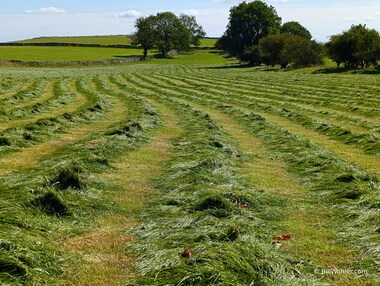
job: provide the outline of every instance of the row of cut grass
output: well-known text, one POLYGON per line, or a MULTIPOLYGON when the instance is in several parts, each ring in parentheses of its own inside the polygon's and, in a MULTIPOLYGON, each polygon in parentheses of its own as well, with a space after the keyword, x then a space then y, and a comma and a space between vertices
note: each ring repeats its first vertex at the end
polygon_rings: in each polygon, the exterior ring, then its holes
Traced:
MULTIPOLYGON (((79 124, 83 124, 89 120, 93 120, 102 116, 108 105, 101 96, 86 89, 84 81, 75 81, 77 91, 73 90, 74 94, 78 94, 76 100, 72 101, 63 110, 57 109, 53 112, 45 114, 41 114, 31 118, 16 120, 3 124, 3 130, 1 133, 2 138, 7 140, 8 144, 4 144, 0 151, 3 154, 15 152, 21 148, 33 146, 50 139, 60 133, 62 133, 79 124)), ((70 85, 70 89, 74 89, 74 82, 70 85)))
MULTIPOLYGON (((81 93, 77 92, 75 87, 76 83, 73 81, 69 83, 66 83, 62 90, 60 88, 63 86, 60 86, 56 94, 58 98, 53 99, 59 101, 59 104, 49 105, 48 106, 38 105, 38 109, 33 111, 27 110, 21 110, 18 117, 23 117, 20 119, 16 118, 8 121, 6 123, 0 124, 0 129, 3 130, 7 128, 18 127, 26 125, 47 118, 55 117, 60 116, 64 114, 67 116, 83 108, 88 104, 87 100, 92 101, 92 99, 90 99, 81 93), (61 98, 62 94, 65 97, 61 98), (48 109, 48 112, 45 110, 48 109)), ((34 105, 32 108, 34 109, 34 105)))
POLYGON ((47 83, 47 81, 43 79, 38 79, 40 80, 33 81, 31 85, 29 85, 25 88, 21 88, 16 92, 11 93, 6 96, 2 99, 2 104, 1 109, 8 107, 6 106, 11 106, 15 104, 21 104, 33 99, 39 96, 43 91, 46 87, 47 83))
MULTIPOLYGON (((288 129, 298 134, 318 143, 327 148, 343 159, 363 167, 375 174, 380 174, 378 159, 378 157, 371 156, 363 153, 355 148, 344 145, 338 141, 332 140, 313 131, 293 123, 286 118, 265 112, 260 112, 254 111, 257 113, 287 130, 288 129)), ((216 102, 231 105, 231 103, 247 111, 254 110, 250 104, 246 102, 242 102, 232 97, 215 96, 211 93, 207 93, 203 91, 191 90, 190 88, 186 88, 175 86, 171 80, 167 79, 165 84, 165 81, 160 82, 151 77, 148 78, 140 75, 126 77, 123 79, 131 81, 135 79, 134 83, 138 83, 139 79, 144 81, 144 85, 152 87, 152 88, 159 87, 167 92, 172 93, 173 96, 177 96, 185 93, 189 98, 196 99, 209 100, 211 99, 216 102)), ((370 148, 369 151, 376 151, 377 153, 376 141, 374 141, 375 144, 366 145, 362 142, 356 142, 359 147, 366 148, 370 148)))
MULTIPOLYGON (((179 122, 186 131, 176 143, 173 157, 166 166, 166 172, 154 183, 163 196, 155 199, 143 217, 143 227, 138 227, 135 232, 139 238, 132 247, 138 258, 136 267, 139 275, 133 285, 164 285, 168 284, 189 285, 246 285, 265 282, 288 283, 292 280, 295 286, 308 278, 312 281, 311 277, 306 273, 297 279, 292 271, 293 267, 286 258, 265 242, 264 238, 270 231, 258 227, 264 214, 257 210, 256 206, 270 203, 256 198, 259 192, 244 185, 235 173, 235 167, 239 164, 241 156, 236 150, 233 142, 207 114, 170 100, 163 95, 159 95, 156 99, 163 101, 183 119, 179 122), (239 204, 248 201, 253 209, 244 211, 239 204), (193 254, 186 257, 185 249, 190 249, 193 254)), ((146 96, 152 95, 139 91, 146 96)))
MULTIPOLYGON (((25 159, 29 162, 14 167, 11 173, 1 179, 2 189, 6 190, 2 196, 1 205, 12 208, 0 208, 2 236, 2 245, 13 245, 3 255, 0 261, 2 268, 1 281, 19 285, 59 284, 70 280, 68 276, 74 268, 85 263, 87 259, 73 249, 68 253, 69 242, 63 248, 63 244, 71 235, 91 232, 91 228, 98 227, 98 215, 114 212, 121 217, 130 216, 129 210, 120 207, 108 208, 115 203, 110 193, 120 190, 120 185, 98 179, 98 172, 110 171, 110 162, 123 154, 127 153, 149 138, 149 131, 157 125, 157 114, 146 104, 135 98, 111 96, 109 100, 113 106, 103 119, 73 129, 58 140, 52 140, 39 146, 35 154, 29 154, 25 159), (9 271, 3 267, 6 263, 21 271, 9 271), (133 130, 129 128, 137 123, 142 129, 133 130), (17 250, 23 248, 23 253, 17 250), (26 262, 26 256, 31 259, 26 262), (17 196, 18 203, 14 202, 17 196), (75 184, 78 179, 80 184, 75 184), (35 247, 37 241, 39 246, 35 247)), ((88 88, 95 88, 92 84, 81 83, 77 88, 91 92, 88 88)), ((19 153, 17 158, 21 161, 24 155, 19 153)), ((72 278, 79 274, 74 272, 72 278)))
MULTIPOLYGON (((205 79, 203 76, 201 77, 192 76, 187 73, 185 78, 178 75, 174 75, 170 74, 170 79, 177 78, 181 79, 183 84, 189 82, 190 84, 199 88, 211 88, 215 87, 218 90, 221 86, 225 92, 227 92, 239 90, 239 94, 245 95, 256 102, 260 102, 278 106, 279 105, 289 106, 318 116, 323 116, 326 120, 327 118, 344 122, 352 126, 357 125, 367 129, 376 130, 380 129, 378 120, 375 118, 369 118, 364 116, 360 117, 353 116, 351 110, 341 111, 334 109, 316 105, 307 101, 305 102, 299 101, 304 99, 304 93, 294 98, 290 98, 286 96, 287 92, 283 90, 270 90, 265 89, 262 91, 260 85, 253 86, 246 83, 237 84, 235 80, 220 79, 219 75, 215 81, 212 77, 205 79), (370 123, 371 121, 378 124, 377 126, 370 123), (277 94, 274 97, 273 93, 277 94)), ((277 84, 277 89, 281 86, 280 84, 277 84)), ((339 94, 343 94, 341 90, 339 94)), ((157 75, 162 77, 164 75, 157 75)))
MULTIPOLYGON (((300 218, 294 215, 289 218, 286 222, 292 224, 289 226, 296 234, 300 235, 300 238, 309 243, 320 243, 322 248, 320 252, 315 252, 316 249, 304 247, 304 251, 308 250, 307 255, 315 261, 315 262, 320 263, 326 267, 332 267, 333 264, 336 267, 341 266, 350 267, 353 258, 352 253, 348 252, 346 247, 340 246, 334 241, 333 235, 334 231, 327 228, 315 229, 315 224, 311 224, 306 220, 314 218, 312 217, 300 218), (308 223, 310 226, 303 230, 291 228, 298 223, 308 223), (321 237, 315 241, 311 238, 306 237, 312 231, 321 235, 321 237), (337 256, 331 256, 330 260, 325 257, 330 252, 335 252, 337 256), (336 258, 342 259, 341 264, 336 264, 336 258), (291 223, 290 223, 292 219, 296 221, 291 223)), ((157 87, 149 92, 149 85, 142 83, 141 85, 141 89, 148 94, 156 94, 161 98, 165 96, 163 94, 168 95, 167 91, 164 91, 157 87)), ((364 285, 360 283, 366 280, 365 278, 350 276, 349 275, 337 280, 342 284, 349 281, 356 283, 353 285, 364 285)), ((135 81, 132 85, 130 81, 128 81, 124 84, 118 80, 113 79, 113 82, 117 83, 120 88, 130 89, 134 89, 137 93, 139 89, 135 81)), ((314 208, 316 203, 312 200, 307 204, 309 204, 308 208, 311 208, 314 213, 312 216, 318 211, 314 208)), ((328 207, 320 205, 320 209, 328 210, 328 207)), ((124 77, 130 79, 133 77, 127 73, 124 77)), ((295 250, 300 249, 300 247, 296 245, 295 250)), ((284 207, 283 211, 289 211, 284 207)), ((358 262, 360 258, 356 258, 358 262)), ((159 283, 156 280, 155 283, 159 283)), ((305 253, 302 257, 306 255, 305 253)), ((168 271, 170 273, 170 268, 168 271)), ((297 253, 299 257, 299 253, 297 253)))
MULTIPOLYGON (((314 121, 307 116, 298 114, 289 110, 279 109, 277 113, 297 122, 320 133, 325 134, 336 140, 340 141, 346 144, 350 144, 362 149, 369 154, 380 154, 380 143, 378 138, 370 134, 356 134, 341 127, 335 126, 319 121, 314 121)), ((194 88, 177 86, 177 90, 181 90, 185 92, 191 92, 204 97, 206 96, 210 97, 219 98, 226 103, 232 103, 244 106, 248 106, 255 110, 256 105, 247 100, 239 100, 240 95, 237 90, 234 93, 230 92, 230 97, 225 98, 223 91, 217 90, 194 90, 194 88)), ((148 79, 144 79, 154 85, 156 84, 169 89, 176 84, 171 79, 159 80, 154 80, 155 76, 148 79)), ((264 112, 272 112, 276 113, 276 110, 270 106, 264 108, 264 112)))
POLYGON ((164 106, 149 102, 150 105, 155 107, 164 121, 165 126, 161 126, 146 145, 112 161, 113 169, 101 175, 115 186, 114 190, 106 195, 120 209, 125 211, 119 213, 109 212, 98 218, 98 227, 89 233, 73 237, 64 243, 69 251, 86 257, 86 265, 79 263, 69 272, 69 281, 76 285, 81 285, 92 283, 99 285, 113 285, 124 283, 131 280, 133 276, 131 264, 134 260, 124 252, 125 245, 132 241, 133 237, 126 233, 126 229, 138 224, 136 215, 144 209, 144 205, 155 192, 150 181, 161 172, 163 162, 170 156, 171 140, 179 134, 180 130, 176 124, 176 119, 170 110, 164 106), (134 213, 136 216, 127 215, 123 212, 134 213))
MULTIPOLYGON (((171 75, 170 77, 179 78, 186 82, 190 82, 190 84, 198 86, 200 88, 208 88, 210 89, 223 87, 226 92, 239 90, 240 93, 246 95, 252 99, 264 102, 268 102, 276 104, 287 104, 292 103, 291 106, 297 106, 301 108, 317 109, 321 109, 322 112, 327 110, 331 114, 339 110, 333 109, 334 105, 331 104, 331 91, 324 90, 324 93, 330 97, 328 100, 328 105, 325 101, 321 101, 320 98, 313 95, 314 100, 308 100, 302 85, 289 88, 284 88, 284 83, 278 82, 275 86, 265 87, 267 83, 263 80, 257 82, 257 84, 253 85, 249 81, 248 83, 242 82, 238 84, 239 80, 233 79, 220 78, 219 74, 215 75, 218 78, 214 81, 210 74, 208 79, 200 78, 196 76, 191 76, 188 72, 185 77, 177 75, 171 75), (327 109, 326 105, 329 106, 327 109)), ((352 118, 352 113, 358 112, 357 107, 351 108, 347 105, 347 101, 339 98, 346 93, 341 90, 336 93, 336 98, 342 103, 338 107, 340 112, 345 112, 345 115, 352 118)), ((367 117, 373 113, 378 115, 378 112, 375 107, 380 103, 377 101, 369 104, 374 111, 369 114, 364 112, 362 115, 363 120, 371 120, 378 123, 377 118, 369 118, 367 117)), ((357 102, 356 96, 350 96, 357 106, 357 102)), ((373 98, 377 93, 373 93, 373 98)), ((261 74, 257 75, 260 79, 261 74)))
MULTIPOLYGON (((278 247, 290 253, 300 259, 309 259, 321 267, 341 269, 348 269, 353 267, 352 262, 361 260, 363 256, 350 250, 344 245, 336 241, 336 234, 330 218, 326 214, 329 208, 322 204, 316 203, 314 198, 310 196, 308 188, 300 184, 295 176, 288 171, 285 164, 279 159, 273 161, 273 156, 265 150, 261 142, 250 134, 234 119, 214 109, 191 102, 180 100, 209 114, 219 122, 226 131, 234 137, 246 159, 241 168, 242 175, 246 177, 252 185, 261 190, 268 191, 275 194, 291 198, 293 202, 281 210, 283 218, 277 222, 279 233, 291 233, 292 239, 288 243, 278 244, 278 247)), ((370 283, 365 277, 350 275, 342 275, 336 278, 324 277, 327 282, 334 282, 340 285, 362 285, 370 283)))
POLYGON ((1 100, 11 97, 21 90, 22 90, 26 89, 30 87, 32 83, 27 82, 26 84, 25 82, 15 79, 13 79, 7 78, 2 80, 1 85, 0 98, 1 100))
MULTIPOLYGON (((349 211, 361 216, 365 213, 369 215, 365 220, 366 230, 370 231, 366 235, 360 233, 362 241, 360 243, 363 248, 367 248, 371 241, 376 241, 376 232, 373 228, 374 226, 371 222, 376 217, 376 213, 371 214, 370 210, 376 203, 376 179, 364 171, 342 161, 341 161, 325 150, 309 152, 315 154, 308 158, 309 151, 303 155, 305 161, 300 157, 300 153, 294 152, 295 159, 286 159, 297 166, 296 161, 301 165, 308 162, 316 167, 308 166, 300 166, 296 168, 296 172, 308 179, 305 183, 309 184, 314 182, 316 189, 324 188, 318 185, 323 183, 323 187, 330 187, 327 197, 331 198, 330 196, 335 197, 337 201, 336 207, 341 211, 339 204, 347 200, 347 205, 343 204, 349 211), (357 175, 352 175, 352 181, 347 182, 339 179, 340 176, 337 177, 337 170, 342 170, 342 172, 354 173, 357 175), (307 170, 310 169, 317 174, 315 177, 307 170), (364 206, 360 198, 367 202, 364 206), (362 242, 366 239, 366 243, 362 242)), ((275 139, 271 140, 273 147, 269 149, 274 152, 274 148, 279 148, 278 144, 285 144, 276 153, 284 150, 285 154, 289 156, 285 142, 290 141, 290 145, 294 141, 295 145, 300 144, 305 146, 302 148, 293 146, 292 149, 302 151, 303 148, 307 147, 307 149, 320 148, 304 139, 299 139, 290 133, 285 132, 284 136, 290 140, 278 139, 278 142, 274 145, 275 139)), ((155 88, 158 94, 170 94, 166 89, 162 89, 156 85, 152 84, 155 88)), ((198 100, 204 101, 207 104, 213 104, 211 101, 199 98, 198 100)), ((249 120, 249 116, 242 112, 242 118, 249 120)), ((149 80, 146 80, 141 86, 147 87, 149 80)), ((182 94, 172 93, 172 97, 177 97, 182 94)), ((356 237, 351 235, 350 238, 357 243, 356 237)), ((276 133, 282 134, 282 129, 277 129, 276 133)), ((231 106, 226 106, 227 110, 234 108, 231 106)), ((258 126, 255 133, 263 127, 258 126)), ((266 125, 265 121, 257 121, 266 125)), ((194 99, 193 95, 188 97, 194 99)), ((220 106, 216 102, 215 106, 220 106)), ((245 124, 249 124, 248 120, 245 124)), ((377 255, 373 252, 372 255, 377 255)), ((125 77, 129 79, 132 77, 125 77)))

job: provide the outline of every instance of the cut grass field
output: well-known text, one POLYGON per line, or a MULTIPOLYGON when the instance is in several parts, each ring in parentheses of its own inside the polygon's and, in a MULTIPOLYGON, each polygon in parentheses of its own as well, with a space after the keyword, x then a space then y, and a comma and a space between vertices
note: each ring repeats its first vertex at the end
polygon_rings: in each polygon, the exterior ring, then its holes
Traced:
POLYGON ((316 285, 378 285, 380 281, 378 269, 380 232, 379 189, 379 116, 380 104, 378 75, 352 74, 318 74, 312 70, 276 71, 259 68, 239 68, 234 61, 211 51, 195 51, 177 55, 173 58, 126 65, 71 68, 1 68, 0 120, 0 282, 5 285, 316 285), (334 275, 333 270, 343 272, 334 275))

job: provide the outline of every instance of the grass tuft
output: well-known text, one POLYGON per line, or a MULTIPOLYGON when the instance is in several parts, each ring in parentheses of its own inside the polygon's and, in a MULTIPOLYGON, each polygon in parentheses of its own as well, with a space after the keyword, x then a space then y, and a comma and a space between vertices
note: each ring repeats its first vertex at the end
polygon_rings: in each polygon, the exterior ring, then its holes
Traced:
POLYGON ((211 194, 213 193, 209 194, 205 197, 197 204, 196 205, 194 209, 197 211, 206 211, 211 215, 216 216, 214 217, 221 218, 226 217, 232 214, 233 208, 233 206, 231 202, 222 195, 220 194, 211 194))
POLYGON ((63 190, 71 188, 72 189, 81 189, 85 188, 85 184, 81 178, 81 174, 83 171, 81 167, 77 165, 73 164, 67 166, 65 166, 59 169, 57 174, 50 181, 50 183, 58 188, 58 189, 63 190))
POLYGON ((14 278, 23 280, 27 278, 27 269, 15 258, 3 255, 0 254, 0 281, 4 281, 11 282, 16 280, 14 278))
POLYGON ((139 135, 139 133, 144 132, 144 128, 139 122, 135 121, 130 121, 124 126, 118 129, 109 131, 106 132, 106 135, 111 135, 109 136, 115 135, 131 137, 131 138, 135 137, 139 135))
POLYGON ((41 196, 38 197, 32 201, 31 200, 31 204, 39 209, 49 215, 54 215, 58 217, 62 217, 70 215, 69 209, 68 208, 62 200, 56 193, 50 191, 45 194, 41 196))
POLYGON ((6 137, 0 137, 0 146, 11 146, 11 141, 6 137))

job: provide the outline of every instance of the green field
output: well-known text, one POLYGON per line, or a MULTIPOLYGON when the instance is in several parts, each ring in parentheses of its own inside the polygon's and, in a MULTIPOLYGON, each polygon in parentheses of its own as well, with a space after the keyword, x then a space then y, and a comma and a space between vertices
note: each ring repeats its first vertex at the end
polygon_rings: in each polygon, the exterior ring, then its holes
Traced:
POLYGON ((131 49, 109 48, 79 47, 46 47, 24 46, 0 46, 0 60, 10 60, 33 61, 97 61, 121 59, 128 57, 138 57, 142 55, 142 49, 131 49))
MULTIPOLYGON (((20 61, 55 62, 100 61, 117 60, 132 57, 140 57, 143 53, 142 49, 125 48, 83 47, 57 46, 0 46, 0 60, 12 60, 20 61)), ((93 36, 71 37, 44 37, 25 40, 16 43, 37 43, 41 44, 48 43, 62 43, 85 44, 114 45, 131 45, 129 37, 120 35, 118 36, 93 36)), ((213 55, 211 52, 193 51, 194 52, 174 55, 174 58, 181 58, 184 63, 207 64, 212 64, 223 63, 218 54, 213 55), (204 57, 206 53, 208 56, 204 57)), ((201 47, 213 47, 216 41, 216 38, 205 38, 201 40, 201 47)), ((159 53, 152 49, 147 55, 153 55, 159 53)))
POLYGON ((201 43, 200 47, 214 47, 216 43, 217 39, 218 38, 203 38, 202 40, 201 38, 201 43))
MULTIPOLYGON (((177 55, 173 58, 115 66, 48 68, 0 67, 0 284, 9 285, 309 285, 379 285, 380 155, 380 83, 378 74, 329 73, 316 69, 287 71, 263 68, 242 68, 235 61, 212 51, 199 51, 177 55), (340 269, 340 274, 324 273, 340 269)), ((125 55, 128 49, 60 48, 53 54, 53 47, 20 47, 25 49, 19 60, 75 60, 105 59, 125 55)))
MULTIPOLYGON (((110 45, 131 45, 131 37, 124 35, 109 35, 105 36, 83 36, 67 37, 69 36, 61 37, 42 37, 30 39, 15 41, 15 43, 32 44, 36 43, 40 44, 47 43, 54 43, 77 44, 87 44, 110 45)), ((214 47, 216 42, 217 38, 202 38, 200 47, 214 47)))
MULTIPOLYGON (((15 60, 27 62, 33 61, 50 63, 59 62, 75 62, 79 61, 84 63, 92 61, 101 61, 125 59, 132 57, 142 57, 142 49, 99 48, 89 47, 46 47, 24 46, 0 46, 0 60, 10 61, 15 60)), ((179 53, 174 55, 168 59, 163 59, 152 62, 152 64, 193 64, 197 65, 202 64, 222 64, 228 62, 237 62, 233 59, 227 60, 220 56, 220 54, 214 51, 196 51, 179 53)), ((147 54, 151 56, 159 52, 152 50, 147 54)))
POLYGON ((71 37, 67 36, 61 37, 55 36, 57 37, 42 37, 17 41, 15 43, 53 43, 86 44, 112 45, 131 45, 131 37, 124 35, 106 35, 104 36, 75 36, 71 37))

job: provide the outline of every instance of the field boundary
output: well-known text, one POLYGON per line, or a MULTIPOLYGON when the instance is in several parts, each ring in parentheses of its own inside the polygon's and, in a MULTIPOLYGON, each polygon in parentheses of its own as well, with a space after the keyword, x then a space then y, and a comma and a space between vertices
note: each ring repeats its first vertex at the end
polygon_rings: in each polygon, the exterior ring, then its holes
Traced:
POLYGON ((77 61, 34 61, 12 60, 0 60, 0 66, 11 66, 32 67, 58 67, 81 66, 85 66, 108 65, 112 65, 123 64, 141 61, 143 59, 140 57, 131 56, 133 57, 122 58, 124 59, 103 60, 99 60, 77 61))

